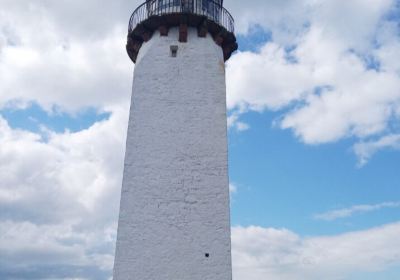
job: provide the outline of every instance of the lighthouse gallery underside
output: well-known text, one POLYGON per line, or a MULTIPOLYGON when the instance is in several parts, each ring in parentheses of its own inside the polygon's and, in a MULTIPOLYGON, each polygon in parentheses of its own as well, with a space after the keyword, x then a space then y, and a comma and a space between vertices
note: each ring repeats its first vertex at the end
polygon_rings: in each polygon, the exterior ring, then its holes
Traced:
POLYGON ((155 31, 160 31, 161 35, 168 35, 169 28, 179 26, 183 34, 188 27, 196 27, 200 37, 204 37, 207 33, 211 34, 215 42, 222 47, 224 55, 224 59, 228 60, 233 52, 237 50, 238 47, 234 33, 234 20, 230 13, 222 6, 222 0, 218 1, 210 0, 149 0, 138 7, 133 13, 130 19, 128 33, 127 52, 132 61, 135 62, 140 49, 143 43, 149 41, 155 31))

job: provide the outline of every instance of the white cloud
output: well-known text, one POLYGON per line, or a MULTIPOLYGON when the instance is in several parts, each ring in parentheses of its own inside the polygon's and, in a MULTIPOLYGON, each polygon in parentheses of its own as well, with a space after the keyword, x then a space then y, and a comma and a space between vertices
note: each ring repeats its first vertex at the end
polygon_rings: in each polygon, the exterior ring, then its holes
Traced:
POLYGON ((12 130, 4 120, 0 118, 0 140, 2 144, 0 148, 0 186, 2 191, 1 200, 3 207, 11 207, 16 211, 13 213, 24 212, 20 215, 27 215, 30 219, 53 216, 57 220, 62 217, 66 219, 67 212, 58 213, 59 208, 62 212, 66 210, 72 211, 72 217, 83 211, 94 211, 99 201, 119 183, 123 158, 124 137, 126 128, 124 124, 127 119, 126 110, 121 110, 111 115, 110 119, 97 123, 90 128, 76 133, 48 134, 45 142, 40 135, 18 130, 12 130), (34 202, 41 206, 30 210, 34 202), (72 206, 68 200, 72 200, 77 203, 72 206), (47 215, 48 209, 52 209, 47 215), (8 203, 10 198, 12 203, 8 203))
POLYGON ((49 275, 56 275, 62 279, 75 275, 89 279, 108 279, 113 263, 116 229, 120 191, 127 118, 127 108, 115 108, 109 119, 97 123, 88 129, 73 133, 67 132, 60 134, 50 132, 44 139, 41 135, 10 128, 5 120, 0 117, 0 203, 0 250, 2 254, 0 261, 0 279, 26 278, 29 274, 29 279, 48 279, 49 275))
MULTIPOLYGON (((347 233, 335 236, 326 236, 303 238, 288 230, 256 227, 235 227, 232 232, 233 252, 234 279, 259 280, 269 279, 274 280, 315 280, 324 279, 328 280, 347 279, 359 271, 379 273, 391 267, 400 265, 400 241, 397 237, 400 233, 400 223, 395 223, 363 231, 347 233)), ((385 278, 377 276, 381 279, 385 278)))
POLYGON ((357 205, 347 208, 339 209, 319 214, 314 215, 314 218, 318 220, 332 221, 337 219, 350 217, 356 214, 360 214, 369 212, 376 211, 387 208, 400 208, 400 202, 385 202, 383 203, 371 205, 357 205))
POLYGON ((64 223, 57 225, 37 225, 27 222, 6 222, 0 222, 0 230, 1 236, 0 249, 2 253, 2 257, 0 260, 0 275, 1 279, 75 279, 106 280, 110 277, 113 264, 114 254, 115 234, 115 226, 104 228, 96 231, 87 229, 85 230, 77 230, 73 224, 64 223))
MULTIPOLYGON (((387 133, 392 119, 399 120, 400 88, 400 63, 397 58, 400 54, 400 40, 397 24, 384 16, 391 11, 396 11, 395 1, 390 0, 380 1, 373 0, 365 1, 356 0, 346 1, 307 1, 280 1, 289 11, 296 6, 301 16, 285 11, 279 13, 289 26, 263 21, 255 16, 256 21, 266 28, 271 30, 273 41, 266 44, 259 53, 244 52, 234 55, 228 63, 227 73, 228 81, 228 105, 229 109, 240 108, 239 112, 271 110, 282 110, 282 117, 275 122, 283 129, 291 129, 300 140, 307 144, 318 144, 335 142, 347 138, 364 139, 387 133), (304 22, 305 27, 299 32, 294 32, 290 25, 296 22, 304 22), (291 43, 279 40, 282 33, 291 37, 291 43), (288 52, 288 45, 294 47, 288 52)), ((256 5, 260 11, 271 9, 273 12, 277 4, 275 0, 267 3, 256 5)), ((241 1, 235 8, 247 10, 253 6, 241 1), (239 5, 248 5, 247 9, 239 5)), ((253 21, 247 20, 248 25, 253 21)))
POLYGON ((247 130, 250 129, 250 125, 239 120, 240 115, 236 112, 233 112, 229 117, 228 115, 227 121, 228 129, 234 129, 239 132, 242 132, 247 130))
MULTIPOLYGON (((0 49, 0 108, 16 100, 23 104, 33 101, 49 110, 55 105, 72 112, 76 111, 86 106, 94 106, 98 107, 113 106, 128 102, 133 65, 128 58, 124 47, 126 42, 126 28, 129 15, 120 18, 112 17, 100 17, 105 13, 110 13, 116 9, 105 10, 110 4, 95 5, 96 1, 57 1, 56 5, 51 1, 32 3, 28 1, 7 1, 3 0, 1 4, 2 8, 0 12, 0 49)), ((129 13, 129 9, 125 9, 124 14, 129 13)), ((131 7, 125 3, 126 7, 131 7)))
POLYGON ((384 136, 377 140, 373 141, 361 142, 354 145, 354 151, 357 156, 359 160, 358 164, 361 166, 365 165, 371 157, 372 155, 381 150, 386 149, 400 149, 400 134, 390 134, 385 136, 384 136))
POLYGON ((275 40, 285 44, 293 44, 297 38, 297 35, 301 34, 306 29, 306 25, 311 12, 311 6, 314 1, 312 0, 273 0, 269 1, 259 0, 253 0, 252 2, 236 1, 232 0, 230 1, 224 1, 224 4, 234 17, 236 30, 239 33, 244 33, 248 32, 250 27, 256 24, 272 31, 275 40))
POLYGON ((227 85, 228 99, 228 108, 231 109, 238 107, 244 111, 248 109, 257 111, 261 111, 267 109, 277 110, 285 106, 294 101, 302 99, 305 93, 312 88, 313 84, 309 69, 299 64, 295 64, 291 63, 286 60, 286 53, 282 47, 274 43, 269 43, 261 49, 259 54, 248 52, 242 52, 235 55, 228 63, 227 71, 228 79, 227 85))
POLYGON ((111 112, 110 118, 95 124, 88 129, 73 133, 67 132, 59 134, 44 128, 41 135, 21 130, 12 129, 4 119, 0 118, 0 248, 2 254, 0 261, 0 279, 62 279, 109 279, 113 262, 116 226, 120 193, 125 137, 133 65, 125 53, 126 28, 130 13, 137 3, 127 1, 100 3, 96 1, 16 1, 0 0, 0 108, 28 106, 33 101, 49 111, 68 111, 72 114, 88 107, 95 107, 100 111, 111 112))

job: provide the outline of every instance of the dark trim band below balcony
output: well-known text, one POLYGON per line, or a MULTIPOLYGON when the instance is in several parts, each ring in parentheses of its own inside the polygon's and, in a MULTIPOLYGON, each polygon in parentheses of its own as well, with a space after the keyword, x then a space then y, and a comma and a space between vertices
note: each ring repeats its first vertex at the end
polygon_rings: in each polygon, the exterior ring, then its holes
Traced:
MULTIPOLYGON (((184 28, 188 26, 197 28, 199 37, 204 37, 209 33, 212 35, 216 43, 222 47, 224 54, 224 59, 227 60, 238 47, 234 33, 234 19, 230 14, 222 5, 222 0, 147 0, 134 11, 129 22, 127 50, 129 55, 133 62, 135 62, 139 51, 143 43, 149 40, 155 31, 159 30, 161 35, 167 35, 170 27, 177 27, 184 28)), ((178 39, 185 42, 185 37, 178 39)))

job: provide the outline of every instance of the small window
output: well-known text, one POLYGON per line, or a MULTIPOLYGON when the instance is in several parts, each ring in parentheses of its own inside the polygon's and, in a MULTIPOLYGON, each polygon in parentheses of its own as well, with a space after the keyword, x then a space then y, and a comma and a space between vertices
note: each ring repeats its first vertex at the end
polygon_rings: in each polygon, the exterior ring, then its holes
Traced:
POLYGON ((177 57, 178 47, 177 45, 173 45, 169 47, 171 48, 170 49, 171 57, 177 57))

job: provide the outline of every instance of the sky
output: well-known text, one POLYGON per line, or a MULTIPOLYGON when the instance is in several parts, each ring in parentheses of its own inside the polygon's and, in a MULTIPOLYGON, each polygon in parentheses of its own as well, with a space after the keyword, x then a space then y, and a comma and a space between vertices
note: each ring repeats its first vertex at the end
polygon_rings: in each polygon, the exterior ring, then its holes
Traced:
MULTIPOLYGON (((226 64, 232 236, 233 280, 400 280, 400 0, 226 0, 224 4, 235 18, 239 49, 226 64)), ((111 280, 114 255, 125 143, 134 66, 125 52, 127 26, 130 15, 141 1, 57 0, 0 0, 0 279, 111 280)))

